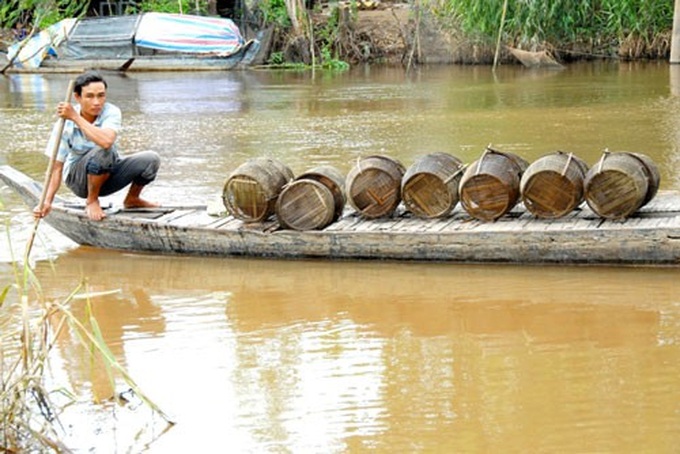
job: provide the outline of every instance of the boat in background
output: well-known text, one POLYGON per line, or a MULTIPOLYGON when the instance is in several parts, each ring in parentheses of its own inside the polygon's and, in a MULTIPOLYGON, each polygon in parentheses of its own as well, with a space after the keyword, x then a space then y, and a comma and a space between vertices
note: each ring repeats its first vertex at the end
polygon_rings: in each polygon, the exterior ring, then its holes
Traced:
POLYGON ((225 18, 207 17, 153 12, 136 15, 104 16, 79 19, 65 19, 33 36, 10 47, 7 56, 8 62, 0 66, 8 66, 6 72, 80 72, 87 69, 128 71, 173 71, 226 70, 242 68, 251 64, 258 54, 260 43, 258 39, 246 40, 232 20, 225 18))

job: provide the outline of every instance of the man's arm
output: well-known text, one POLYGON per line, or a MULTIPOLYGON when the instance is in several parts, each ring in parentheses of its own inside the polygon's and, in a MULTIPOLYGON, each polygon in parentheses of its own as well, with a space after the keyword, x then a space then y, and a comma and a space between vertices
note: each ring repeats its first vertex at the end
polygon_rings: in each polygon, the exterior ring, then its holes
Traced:
POLYGON ((117 135, 115 130, 108 128, 100 128, 89 122, 76 111, 70 103, 59 103, 57 110, 58 115, 63 118, 74 122, 88 139, 104 149, 109 149, 115 142, 117 135))
POLYGON ((51 210, 54 198, 61 184, 64 163, 59 161, 55 161, 50 179, 49 181, 45 198, 42 208, 37 205, 34 209, 34 217, 37 219, 47 216, 51 210))

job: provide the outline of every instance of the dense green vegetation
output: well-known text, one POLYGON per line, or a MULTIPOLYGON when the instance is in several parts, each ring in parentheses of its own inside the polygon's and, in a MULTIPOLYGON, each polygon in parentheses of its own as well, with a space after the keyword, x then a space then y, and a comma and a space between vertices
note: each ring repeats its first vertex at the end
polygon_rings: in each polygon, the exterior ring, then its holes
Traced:
MULTIPOLYGON (((10 28, 20 22, 27 26, 35 26, 40 29, 44 28, 66 18, 84 16, 87 12, 90 3, 80 0, 3 0, 0 6, 0 28, 10 28)), ((137 2, 138 10, 143 11, 149 11, 194 14, 208 14, 211 2, 204 0, 142 0, 137 2)))
POLYGON ((606 53, 615 52, 632 58, 661 56, 668 48, 673 19, 673 2, 666 0, 602 0, 595 2, 584 0, 496 0, 481 2, 477 0, 447 0, 443 5, 433 2, 428 5, 442 21, 459 26, 465 34, 475 39, 491 42, 497 39, 505 7, 505 19, 502 25, 502 42, 527 49, 538 47, 548 47, 560 50, 579 50, 606 53))
POLYGON ((34 26, 38 29, 46 27, 68 17, 79 17, 85 14, 87 7, 87 3, 75 0, 3 0, 0 6, 0 28, 12 28, 15 24, 20 23, 29 28, 34 26))

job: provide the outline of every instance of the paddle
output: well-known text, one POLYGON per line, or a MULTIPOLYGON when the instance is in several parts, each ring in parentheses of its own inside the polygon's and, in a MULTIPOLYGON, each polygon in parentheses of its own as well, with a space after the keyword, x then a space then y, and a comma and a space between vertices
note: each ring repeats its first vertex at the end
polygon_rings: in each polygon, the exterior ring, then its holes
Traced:
MULTIPOLYGON (((64 129, 65 119, 60 117, 58 121, 58 127, 57 135, 53 144, 49 163, 45 175, 42 193, 39 202, 38 207, 39 211, 43 208, 54 165, 64 129)), ((26 249, 24 261, 27 264, 38 227, 41 218, 36 218, 33 229, 29 238, 26 249)), ((70 103, 72 94, 74 89, 75 82, 71 80, 68 85, 66 97, 64 102, 70 103)))

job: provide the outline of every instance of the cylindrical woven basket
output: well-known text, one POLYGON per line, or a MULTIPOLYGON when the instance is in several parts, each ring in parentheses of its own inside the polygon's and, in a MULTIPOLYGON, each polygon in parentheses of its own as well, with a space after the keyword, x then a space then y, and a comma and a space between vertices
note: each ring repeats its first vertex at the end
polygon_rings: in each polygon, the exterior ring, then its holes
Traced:
POLYGON ((223 203, 232 216, 245 222, 257 222, 265 220, 274 213, 277 199, 284 185, 294 178, 293 173, 284 163, 272 158, 252 158, 239 166, 228 176, 223 189, 223 203))
POLYGON ((660 180, 657 167, 649 157, 638 153, 622 152, 607 152, 603 153, 601 159, 587 172, 584 184, 585 198, 590 208, 601 217, 608 219, 622 219, 631 215, 651 200, 657 192, 660 180))
POLYGON ((315 180, 323 184, 331 190, 335 201, 335 212, 333 221, 337 220, 342 214, 346 203, 345 184, 345 176, 340 170, 333 166, 329 165, 320 165, 301 174, 299 178, 305 178, 315 180))
POLYGON ((344 177, 339 170, 331 166, 319 166, 301 174, 295 180, 284 187, 277 200, 276 209, 277 216, 282 226, 297 230, 314 230, 321 229, 335 221, 341 216, 345 205, 344 184, 344 177))
POLYGON ((588 168, 586 163, 572 153, 557 151, 542 157, 530 164, 521 177, 520 188, 523 203, 528 210, 537 217, 551 219, 560 218, 572 211, 583 202, 584 196, 583 182, 588 168))
POLYGON ((488 221, 496 220, 511 210, 518 203, 520 196, 520 182, 522 174, 528 166, 528 162, 513 153, 501 152, 488 147, 480 158, 468 166, 462 177, 459 188, 459 195, 461 204, 468 214, 479 220, 488 221))
POLYGON ((422 218, 436 218, 448 215, 459 201, 458 187, 464 168, 462 161, 456 157, 447 153, 437 152, 418 157, 407 170, 402 180, 402 197, 405 207, 415 215, 422 218))
POLYGON ((401 201, 401 183, 405 170, 404 166, 397 160, 386 156, 376 155, 360 159, 347 175, 345 189, 348 202, 355 210, 365 217, 370 218, 376 218, 390 215, 394 212, 401 201))

